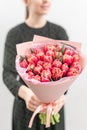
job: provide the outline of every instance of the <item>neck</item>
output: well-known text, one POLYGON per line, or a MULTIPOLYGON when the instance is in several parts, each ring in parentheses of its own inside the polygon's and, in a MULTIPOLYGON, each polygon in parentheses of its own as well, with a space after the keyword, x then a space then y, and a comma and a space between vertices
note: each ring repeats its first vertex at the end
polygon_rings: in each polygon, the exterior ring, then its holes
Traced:
POLYGON ((28 19, 25 20, 27 21, 25 21, 28 26, 35 28, 39 28, 43 27, 46 23, 47 22, 44 16, 32 15, 34 16, 31 15, 30 14, 28 19))

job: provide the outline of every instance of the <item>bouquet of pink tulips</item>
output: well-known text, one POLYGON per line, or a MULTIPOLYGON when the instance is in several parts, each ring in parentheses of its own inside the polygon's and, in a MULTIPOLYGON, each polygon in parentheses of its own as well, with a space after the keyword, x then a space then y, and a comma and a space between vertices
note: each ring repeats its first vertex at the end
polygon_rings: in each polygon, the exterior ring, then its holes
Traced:
POLYGON ((30 127, 32 127, 32 125, 35 115, 46 108, 47 111, 48 112, 39 114, 40 120, 41 118, 41 123, 46 125, 46 127, 49 127, 51 122, 53 124, 60 121, 59 120, 60 115, 57 113, 56 115, 52 115, 52 108, 54 104, 52 103, 56 100, 68 90, 70 86, 82 72, 87 63, 87 59, 86 56, 83 55, 80 50, 81 49, 81 45, 80 43, 67 41, 57 40, 47 38, 35 35, 33 41, 17 44, 17 48, 16 67, 17 71, 26 84, 36 95, 36 96, 44 103, 40 105, 33 114, 30 121, 29 126, 30 127))

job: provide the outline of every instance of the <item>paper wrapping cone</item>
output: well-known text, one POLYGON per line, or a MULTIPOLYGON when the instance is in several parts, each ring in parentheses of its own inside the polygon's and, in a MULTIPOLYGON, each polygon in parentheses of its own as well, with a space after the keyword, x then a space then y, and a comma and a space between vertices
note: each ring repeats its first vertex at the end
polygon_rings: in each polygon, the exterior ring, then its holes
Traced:
POLYGON ((49 39, 44 37, 39 36, 35 36, 33 41, 29 42, 26 42, 21 44, 17 44, 17 49, 16 66, 17 72, 18 72, 20 76, 31 90, 32 90, 41 101, 45 103, 51 102, 57 99, 66 92, 69 88, 79 75, 70 77, 66 77, 61 79, 57 81, 47 82, 40 82, 32 79, 28 79, 28 76, 26 72, 26 69, 21 68, 19 64, 19 57, 20 55, 24 56, 29 54, 30 52, 30 48, 39 48, 45 46, 43 45, 52 44, 56 45, 62 42, 66 43, 76 48, 77 51, 79 51, 81 57, 80 62, 80 64, 82 69, 81 73, 82 72, 87 63, 87 57, 83 55, 80 51, 81 47, 81 44, 80 44, 76 42, 65 41, 49 39))
POLYGON ((61 42, 62 42, 75 47, 76 49, 80 51, 81 49, 81 45, 83 44, 76 42, 70 41, 60 40, 56 40, 49 38, 37 35, 34 35, 33 42, 38 42, 36 43, 41 42, 47 43, 45 42, 57 43, 57 44, 61 42))

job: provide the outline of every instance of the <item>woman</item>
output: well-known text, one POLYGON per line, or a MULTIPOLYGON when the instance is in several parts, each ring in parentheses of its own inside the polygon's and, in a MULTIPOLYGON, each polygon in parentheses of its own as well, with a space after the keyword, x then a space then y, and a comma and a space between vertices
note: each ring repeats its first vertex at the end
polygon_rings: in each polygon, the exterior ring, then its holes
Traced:
MULTIPOLYGON (((55 39, 62 40, 68 40, 68 37, 66 32, 63 27, 60 26, 50 22, 45 19, 45 15, 48 13, 51 6, 51 0, 24 0, 25 5, 26 3, 27 15, 26 20, 22 23, 14 27, 8 32, 5 44, 4 58, 3 65, 3 80, 6 85, 10 91, 15 97, 13 109, 13 119, 12 130, 28 130, 31 128, 28 128, 28 124, 33 112, 41 103, 41 102, 34 94, 25 84, 22 80, 18 75, 15 68, 16 47, 16 44, 28 41, 32 41, 34 35, 39 35, 55 39)), ((40 124, 40 120, 37 114, 37 116, 36 116, 32 127, 31 130, 43 130, 47 129, 52 130, 64 130, 64 109, 63 107, 65 98, 64 95, 61 98, 56 101, 56 105, 53 110, 54 112, 55 113, 59 111, 60 109, 60 114, 61 116, 60 121, 61 119, 60 123, 53 126, 50 126, 50 128, 45 128, 45 126, 40 124)))

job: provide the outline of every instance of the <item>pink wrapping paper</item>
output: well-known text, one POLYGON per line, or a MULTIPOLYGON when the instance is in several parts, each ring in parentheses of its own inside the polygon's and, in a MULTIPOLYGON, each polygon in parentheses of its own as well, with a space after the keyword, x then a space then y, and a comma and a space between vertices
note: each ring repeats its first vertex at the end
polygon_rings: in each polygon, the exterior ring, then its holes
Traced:
POLYGON ((47 109, 46 123, 46 127, 49 127, 50 125, 50 116, 52 112, 52 110, 53 102, 66 92, 72 84, 77 78, 80 75, 87 64, 87 57, 83 54, 81 52, 81 43, 74 42, 61 40, 56 40, 40 36, 35 35, 33 41, 27 42, 21 44, 17 44, 17 52, 16 63, 16 67, 17 71, 22 79, 23 79, 26 84, 36 95, 43 103, 39 106, 37 108, 33 114, 30 120, 29 124, 29 128, 31 128, 33 123, 34 118, 36 115, 36 114, 45 109, 47 109), (30 52, 30 48, 39 48, 45 46, 43 45, 52 44, 56 45, 61 43, 59 42, 62 42, 72 46, 75 47, 76 51, 78 51, 80 55, 81 59, 80 58, 80 63, 82 70, 80 74, 76 76, 61 78, 61 79, 57 81, 45 82, 40 82, 34 79, 28 79, 28 76, 26 72, 26 69, 20 67, 19 61, 20 55, 24 56, 29 54, 30 52))
POLYGON ((59 44, 61 42, 62 42, 66 43, 75 47, 77 51, 79 51, 81 58, 80 62, 82 69, 81 73, 82 72, 87 63, 87 57, 80 52, 81 48, 81 43, 66 41, 50 39, 45 37, 40 36, 36 36, 35 34, 33 41, 29 42, 26 42, 21 44, 17 44, 17 50, 16 67, 17 71, 21 77, 27 85, 36 95, 43 103, 47 103, 55 101, 57 99, 66 92, 69 88, 79 75, 70 77, 63 78, 57 81, 47 82, 41 82, 31 79, 33 80, 28 79, 28 76, 25 71, 27 70, 21 68, 19 64, 19 56, 22 55, 24 56, 29 54, 30 52, 30 48, 37 48, 45 46, 43 45, 52 44, 56 45, 59 44))
POLYGON ((34 35, 33 42, 38 42, 36 43, 40 42, 44 42, 42 41, 47 42, 58 43, 63 42, 69 44, 67 45, 71 45, 75 47, 76 47, 76 49, 80 51, 81 49, 81 43, 70 41, 60 40, 56 40, 49 38, 37 35, 34 35))

